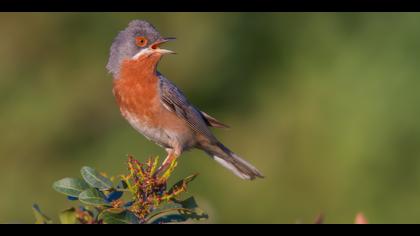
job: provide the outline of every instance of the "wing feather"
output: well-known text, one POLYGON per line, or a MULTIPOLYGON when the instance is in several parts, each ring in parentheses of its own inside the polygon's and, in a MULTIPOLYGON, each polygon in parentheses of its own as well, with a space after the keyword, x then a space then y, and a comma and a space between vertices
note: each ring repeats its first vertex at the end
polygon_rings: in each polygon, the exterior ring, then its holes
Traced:
POLYGON ((207 125, 212 127, 219 128, 230 128, 229 126, 217 120, 217 119, 202 111, 201 112, 201 113, 204 118, 207 122, 207 125))
POLYGON ((160 91, 161 101, 165 108, 177 114, 177 116, 185 120, 190 127, 196 132, 201 134, 211 139, 215 139, 213 135, 209 129, 204 118, 203 117, 202 113, 189 103, 185 95, 170 81, 161 75, 159 75, 160 81, 160 91))

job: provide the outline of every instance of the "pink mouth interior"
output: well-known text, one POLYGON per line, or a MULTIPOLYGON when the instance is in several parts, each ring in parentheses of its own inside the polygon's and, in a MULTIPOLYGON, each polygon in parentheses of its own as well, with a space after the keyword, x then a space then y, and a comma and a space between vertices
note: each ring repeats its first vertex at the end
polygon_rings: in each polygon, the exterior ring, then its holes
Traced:
POLYGON ((159 41, 161 42, 156 42, 153 44, 151 46, 152 49, 156 49, 163 43, 165 42, 159 41))

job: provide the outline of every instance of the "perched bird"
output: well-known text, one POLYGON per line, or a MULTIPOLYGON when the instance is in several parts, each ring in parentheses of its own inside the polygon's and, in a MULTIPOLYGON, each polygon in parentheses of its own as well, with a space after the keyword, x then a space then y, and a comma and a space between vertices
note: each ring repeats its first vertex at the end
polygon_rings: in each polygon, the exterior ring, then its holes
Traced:
POLYGON ((113 92, 122 114, 132 127, 149 139, 164 148, 168 154, 161 168, 166 169, 170 163, 185 151, 194 148, 201 149, 222 165, 230 170, 242 179, 252 180, 263 175, 252 165, 231 151, 216 139, 208 127, 222 128, 227 126, 211 116, 199 110, 189 102, 183 92, 157 71, 157 65, 164 54, 171 54, 175 52, 159 47, 164 43, 174 39, 162 37, 152 24, 142 20, 132 20, 128 26, 116 36, 110 49, 110 57, 106 67, 113 76, 113 92))

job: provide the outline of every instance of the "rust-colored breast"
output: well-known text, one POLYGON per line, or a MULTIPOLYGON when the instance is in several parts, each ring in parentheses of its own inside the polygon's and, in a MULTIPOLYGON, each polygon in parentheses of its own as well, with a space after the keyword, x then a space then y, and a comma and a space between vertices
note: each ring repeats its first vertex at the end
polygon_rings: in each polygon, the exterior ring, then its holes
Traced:
POLYGON ((127 113, 134 114, 143 121, 153 125, 153 121, 157 120, 155 116, 160 107, 160 104, 158 90, 158 79, 154 71, 155 66, 148 60, 146 61, 138 59, 140 60, 127 60, 122 63, 119 78, 114 81, 114 87, 113 91, 121 111, 125 117, 127 113))
POLYGON ((178 151, 189 147, 194 144, 194 135, 187 123, 173 112, 165 108, 160 101, 159 86, 160 82, 156 72, 156 67, 157 61, 154 61, 154 58, 146 57, 146 61, 141 58, 137 60, 128 60, 122 63, 119 79, 114 80, 114 86, 113 91, 122 114, 135 129, 149 139, 164 147, 177 148, 178 151))

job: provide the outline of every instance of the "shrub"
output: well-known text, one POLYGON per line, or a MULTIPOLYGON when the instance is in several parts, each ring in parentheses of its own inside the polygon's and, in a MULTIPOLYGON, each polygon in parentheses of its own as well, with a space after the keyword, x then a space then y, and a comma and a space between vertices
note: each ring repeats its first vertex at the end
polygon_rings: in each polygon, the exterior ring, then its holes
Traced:
MULTIPOLYGON (((174 223, 185 222, 193 220, 203 220, 208 218, 207 214, 199 208, 194 197, 190 196, 186 197, 181 197, 186 195, 188 184, 196 178, 197 174, 194 174, 185 178, 168 188, 168 180, 173 172, 177 164, 177 161, 170 163, 168 168, 158 172, 158 157, 149 159, 145 163, 141 163, 129 155, 127 164, 128 168, 128 174, 115 177, 108 178, 106 174, 100 173, 94 169, 86 166, 81 168, 81 174, 82 178, 71 178, 67 177, 57 181, 53 185, 53 189, 62 194, 66 195, 69 201, 77 201, 81 204, 77 207, 72 207, 61 212, 59 215, 60 222, 64 224, 149 224, 174 223)), ((36 223, 46 224, 53 223, 51 219, 41 212, 38 206, 34 204, 33 209, 36 220, 36 223)))

